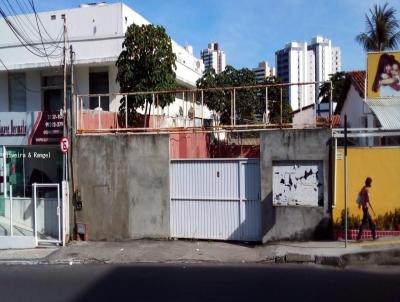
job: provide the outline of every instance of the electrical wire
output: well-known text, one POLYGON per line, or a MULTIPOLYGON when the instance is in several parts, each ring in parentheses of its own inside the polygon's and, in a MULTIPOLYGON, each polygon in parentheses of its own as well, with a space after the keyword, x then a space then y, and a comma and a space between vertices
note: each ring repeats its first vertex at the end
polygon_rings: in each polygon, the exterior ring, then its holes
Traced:
MULTIPOLYGON (((46 49, 44 45, 43 39, 40 28, 38 20, 38 16, 35 12, 35 17, 37 26, 39 33, 40 38, 43 48, 44 51, 46 55, 46 58, 49 64, 50 67, 51 65, 49 58, 49 54, 48 56, 46 49)), ((35 11, 35 9, 33 1, 30 1, 31 5, 34 10, 35 11)), ((19 1, 17 0, 17 4, 19 1)))
MULTIPOLYGON (((62 51, 56 53, 57 50, 64 49, 59 44, 61 43, 62 29, 56 41, 53 39, 47 31, 37 13, 33 0, 28 0, 30 6, 33 10, 36 22, 36 27, 28 17, 27 11, 23 7, 20 1, 16 0, 16 2, 22 13, 29 22, 25 23, 18 14, 17 10, 12 5, 9 0, 3 0, 4 9, 0 7, 0 14, 4 19, 6 23, 22 45, 29 51, 36 56, 41 57, 46 57, 50 64, 49 58, 59 58, 63 56, 62 51), (28 36, 39 36, 43 49, 37 47, 33 41, 28 36), (42 27, 50 40, 45 42, 40 27, 42 27), (13 15, 13 23, 8 16, 7 11, 9 15, 13 15), (35 35, 29 35, 28 30, 32 33, 32 29, 35 35)), ((28 7, 26 3, 24 3, 26 7, 28 7)))
POLYGON ((11 76, 18 81, 21 86, 25 88, 26 91, 28 91, 36 93, 41 93, 41 91, 39 90, 29 89, 31 88, 26 87, 25 83, 21 82, 18 78, 13 75, 4 63, 0 57, 0 62, 9 74, 11 76))

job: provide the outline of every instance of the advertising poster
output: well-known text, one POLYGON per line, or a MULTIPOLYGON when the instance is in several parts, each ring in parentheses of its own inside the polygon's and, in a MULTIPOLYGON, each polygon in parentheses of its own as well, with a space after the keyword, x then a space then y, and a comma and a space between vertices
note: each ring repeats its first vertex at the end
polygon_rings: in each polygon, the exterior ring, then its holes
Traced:
POLYGON ((400 97, 400 52, 376 52, 376 53, 367 53, 367 99, 380 98, 400 97))

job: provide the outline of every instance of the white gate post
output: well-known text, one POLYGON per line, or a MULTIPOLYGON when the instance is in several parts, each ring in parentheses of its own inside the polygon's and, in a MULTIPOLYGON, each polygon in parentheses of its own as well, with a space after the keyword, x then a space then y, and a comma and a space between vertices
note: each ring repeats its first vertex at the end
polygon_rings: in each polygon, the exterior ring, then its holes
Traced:
POLYGON ((13 198, 12 185, 10 185, 10 236, 13 236, 13 198))
POLYGON ((37 215, 36 211, 37 207, 37 194, 36 183, 33 183, 34 199, 34 205, 33 209, 34 219, 34 231, 35 243, 36 247, 38 246, 37 229, 37 215))

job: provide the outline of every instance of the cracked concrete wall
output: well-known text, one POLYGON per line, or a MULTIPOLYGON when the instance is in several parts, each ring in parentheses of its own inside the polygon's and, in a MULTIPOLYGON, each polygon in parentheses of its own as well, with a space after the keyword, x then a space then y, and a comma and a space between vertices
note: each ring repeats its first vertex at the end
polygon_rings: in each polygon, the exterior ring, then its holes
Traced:
POLYGON ((170 236, 169 216, 169 135, 108 135, 106 136, 77 136, 73 162, 75 169, 76 189, 80 190, 83 203, 83 209, 75 213, 77 222, 88 223, 88 240, 119 240, 145 238, 166 238, 170 236))
POLYGON ((263 132, 261 134, 261 150, 260 163, 261 167, 262 215, 262 225, 263 243, 276 240, 306 240, 323 238, 329 234, 330 216, 330 184, 331 180, 330 175, 330 147, 331 131, 328 129, 282 129, 263 132), (319 204, 314 206, 296 205, 273 205, 273 169, 274 163, 281 164, 287 162, 289 166, 295 162, 322 162, 323 172, 323 200, 319 204))

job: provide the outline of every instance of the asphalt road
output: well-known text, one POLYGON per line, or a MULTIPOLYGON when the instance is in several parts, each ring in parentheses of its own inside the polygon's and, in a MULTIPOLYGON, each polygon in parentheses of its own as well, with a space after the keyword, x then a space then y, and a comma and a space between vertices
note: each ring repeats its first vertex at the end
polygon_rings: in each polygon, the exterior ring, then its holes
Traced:
POLYGON ((0 266, 0 301, 53 301, 176 301, 333 301, 400 301, 400 267, 351 269, 341 269, 311 266, 281 265, 206 265, 202 264, 190 265, 112 265, 34 266, 0 266))

